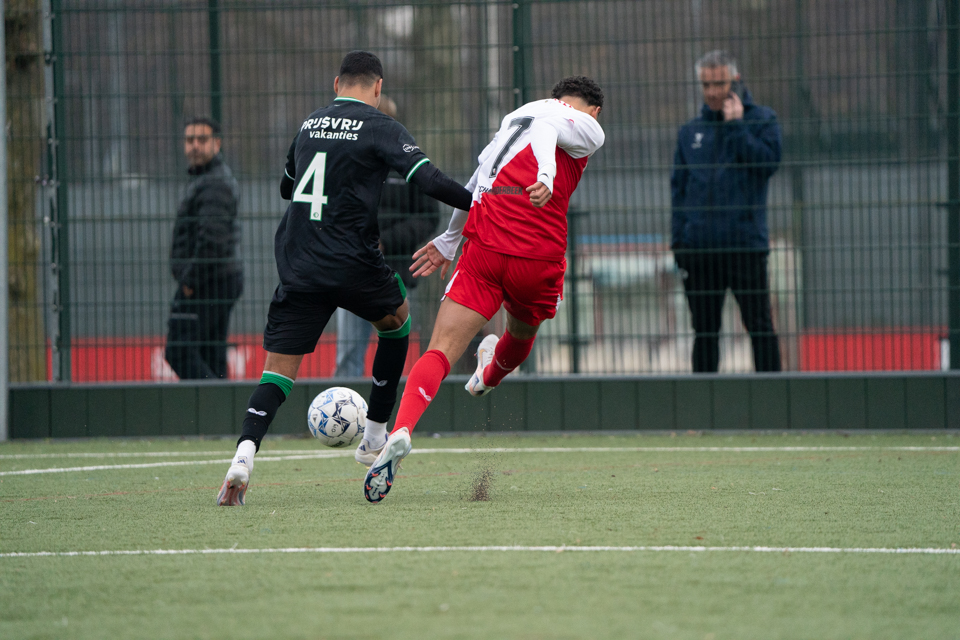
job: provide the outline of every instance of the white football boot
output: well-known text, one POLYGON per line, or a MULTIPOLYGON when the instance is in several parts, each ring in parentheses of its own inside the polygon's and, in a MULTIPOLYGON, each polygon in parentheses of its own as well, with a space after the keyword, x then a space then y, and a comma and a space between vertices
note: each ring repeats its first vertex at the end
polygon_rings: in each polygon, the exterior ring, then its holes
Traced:
POLYGON ((481 341, 476 354, 478 362, 476 371, 465 385, 465 389, 472 395, 478 397, 485 395, 494 389, 494 387, 488 387, 483 384, 483 371, 493 360, 495 348, 499 340, 498 336, 490 334, 481 341))
POLYGON ((364 494, 367 500, 372 503, 379 503, 391 489, 401 461, 410 453, 412 447, 409 433, 406 428, 402 428, 396 432, 391 434, 383 448, 369 469, 364 479, 364 494))
POLYGON ((355 452, 355 460, 359 463, 369 468, 374 462, 385 446, 386 438, 378 448, 374 448, 372 443, 365 438, 364 437, 355 452))
POLYGON ((243 506, 245 503, 244 499, 246 490, 249 484, 251 471, 246 465, 240 464, 233 464, 229 469, 216 501, 218 506, 243 506))

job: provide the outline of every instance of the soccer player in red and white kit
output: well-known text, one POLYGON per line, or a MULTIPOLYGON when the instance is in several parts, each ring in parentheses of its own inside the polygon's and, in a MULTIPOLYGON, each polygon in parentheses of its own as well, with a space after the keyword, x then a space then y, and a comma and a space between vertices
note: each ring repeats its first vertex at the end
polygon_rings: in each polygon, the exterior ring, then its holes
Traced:
POLYGON ((499 131, 479 157, 479 166, 466 187, 474 193, 470 212, 454 209, 447 231, 416 252, 411 270, 415 276, 427 276, 439 268, 443 279, 464 235, 467 240, 440 307, 429 346, 409 374, 393 431, 365 476, 364 493, 368 501, 378 503, 391 489, 399 463, 411 450, 410 433, 456 362, 474 337, 503 305, 507 314, 506 331, 502 337, 488 336, 479 344, 477 371, 465 387, 472 395, 481 396, 493 389, 530 354, 540 323, 554 317, 562 297, 567 233, 566 218, 569 200, 577 186, 589 159, 604 143, 604 133, 597 120, 603 105, 603 94, 596 82, 582 75, 563 79, 552 89, 552 99, 531 102, 504 117, 499 131))

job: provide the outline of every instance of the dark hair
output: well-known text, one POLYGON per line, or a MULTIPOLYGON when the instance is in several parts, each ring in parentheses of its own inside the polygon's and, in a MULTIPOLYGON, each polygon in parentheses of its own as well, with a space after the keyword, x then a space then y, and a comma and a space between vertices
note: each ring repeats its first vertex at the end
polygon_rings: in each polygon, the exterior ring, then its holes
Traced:
POLYGON ((360 84, 364 86, 369 86, 384 76, 381 62, 377 56, 369 52, 358 50, 349 52, 344 58, 339 71, 340 82, 347 85, 360 84))
POLYGON ((602 107, 604 99, 603 93, 599 85, 593 80, 585 76, 570 76, 559 81, 553 88, 551 93, 552 97, 558 99, 564 96, 578 97, 582 99, 590 106, 597 106, 602 107))
POLYGON ((205 125, 210 127, 214 138, 221 138, 221 124, 212 118, 205 116, 195 116, 184 121, 183 129, 191 125, 205 125))

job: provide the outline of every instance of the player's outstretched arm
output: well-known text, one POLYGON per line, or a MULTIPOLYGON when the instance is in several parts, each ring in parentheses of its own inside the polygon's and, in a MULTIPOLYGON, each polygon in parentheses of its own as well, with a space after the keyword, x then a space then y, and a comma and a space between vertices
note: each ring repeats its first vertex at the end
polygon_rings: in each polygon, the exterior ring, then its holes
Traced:
POLYGON ((441 279, 445 279, 450 265, 451 261, 444 257, 436 247, 433 241, 429 241, 425 246, 417 250, 413 255, 414 261, 410 268, 414 277, 425 277, 431 275, 437 268, 441 268, 441 279))
POLYGON ((418 186, 425 194, 450 206, 468 211, 472 201, 472 194, 457 182, 451 179, 429 162, 415 172, 408 180, 418 186))

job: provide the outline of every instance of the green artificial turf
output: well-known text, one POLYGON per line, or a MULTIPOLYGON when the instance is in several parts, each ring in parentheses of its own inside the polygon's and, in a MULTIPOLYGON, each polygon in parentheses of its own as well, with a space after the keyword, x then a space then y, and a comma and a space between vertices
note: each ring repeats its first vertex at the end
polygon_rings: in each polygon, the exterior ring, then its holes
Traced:
MULTIPOLYGON (((379 506, 368 505, 361 495, 362 468, 349 457, 271 461, 267 458, 325 451, 312 440, 268 439, 259 453, 245 508, 216 508, 214 500, 234 445, 226 440, 103 440, 72 442, 17 442, 0 445, 0 471, 184 462, 176 466, 0 476, 0 553, 149 550, 522 546, 885 548, 955 549, 960 542, 960 453, 954 450, 894 450, 890 447, 958 447, 960 438, 947 435, 797 435, 418 438, 391 493, 379 506), (496 451, 500 448, 611 448, 615 451, 496 451), (790 451, 784 447, 862 447, 866 450, 790 451), (467 453, 416 453, 426 448, 474 449, 467 453), (636 447, 678 447, 681 451, 629 451, 636 447), (769 447, 777 450, 735 452, 732 447, 769 447), (98 451, 115 457, 77 457, 98 451), (694 451, 698 447, 722 447, 722 451, 694 451)), ((0 557, 0 637, 5 638, 836 638, 960 638, 960 555, 694 550, 502 550, 0 557)))

